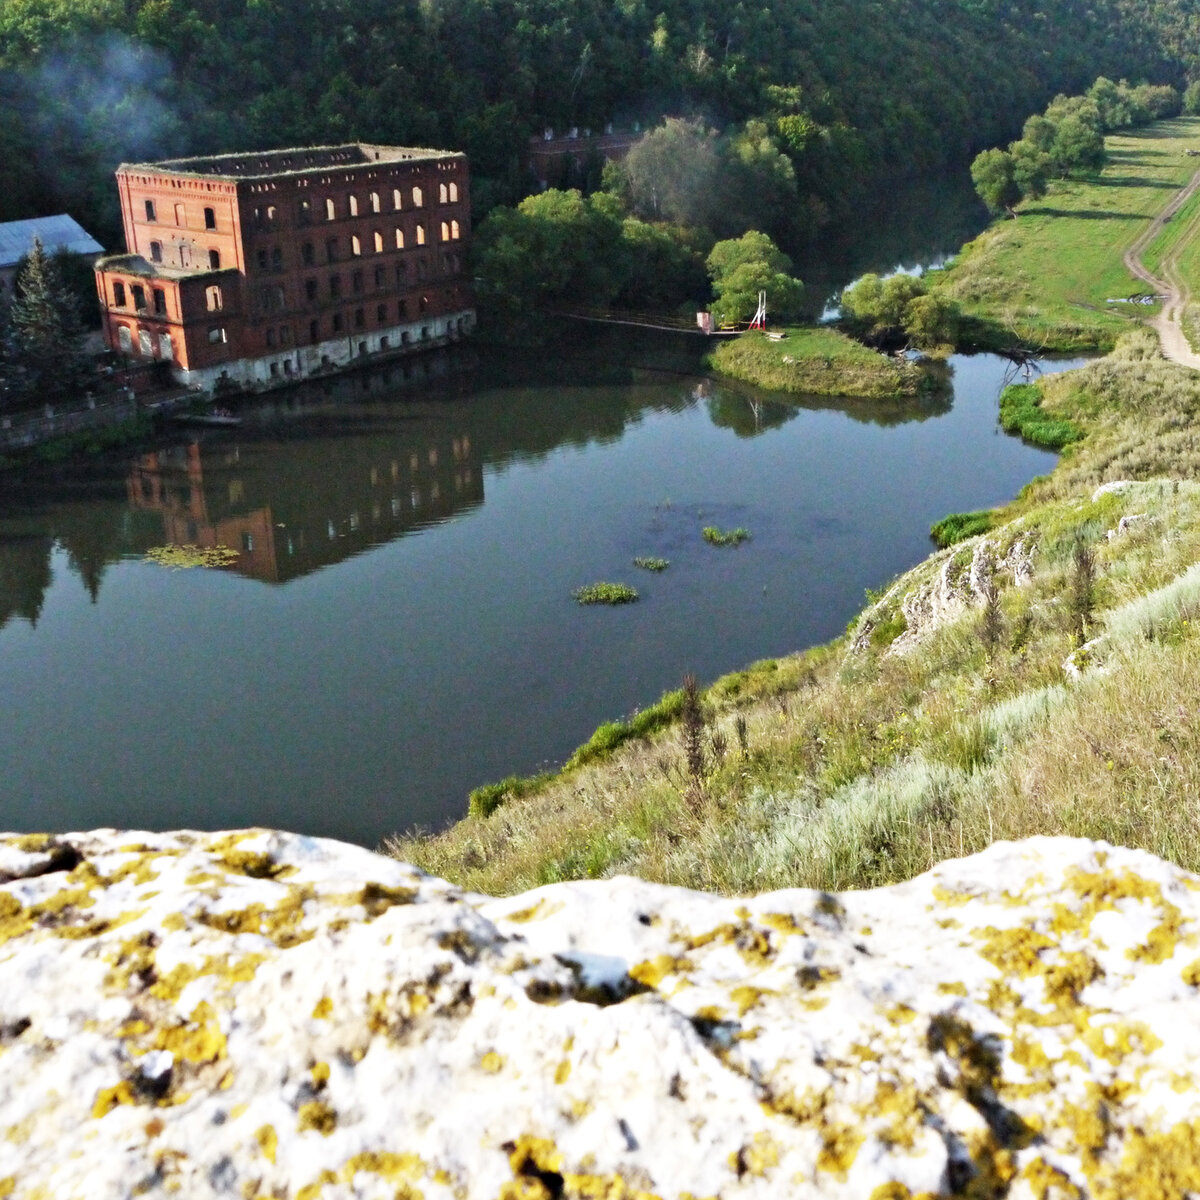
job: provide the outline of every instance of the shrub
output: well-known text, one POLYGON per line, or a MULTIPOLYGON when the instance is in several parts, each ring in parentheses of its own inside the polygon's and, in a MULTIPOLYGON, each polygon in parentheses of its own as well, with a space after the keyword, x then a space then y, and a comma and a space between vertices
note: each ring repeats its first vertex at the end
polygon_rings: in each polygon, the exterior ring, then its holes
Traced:
POLYGON ((641 556, 633 558, 633 564, 638 568, 654 572, 660 572, 665 570, 670 564, 669 560, 657 557, 649 556, 641 556))
POLYGON ((1042 395, 1040 387, 1035 384, 1010 385, 1003 391, 1000 401, 1000 423, 1006 432, 1017 433, 1027 441, 1051 450, 1060 450, 1083 437, 1083 432, 1073 421, 1048 415, 1041 409, 1042 395))
POLYGON ((971 512, 952 513, 933 524, 930 529, 931 536, 940 548, 946 548, 965 539, 987 531, 993 527, 994 517, 991 510, 979 510, 971 512))
POLYGON ((508 800, 521 798, 538 790, 553 778, 552 773, 543 773, 530 777, 510 776, 500 781, 482 786, 471 791, 469 795, 469 812, 472 816, 486 819, 508 800))

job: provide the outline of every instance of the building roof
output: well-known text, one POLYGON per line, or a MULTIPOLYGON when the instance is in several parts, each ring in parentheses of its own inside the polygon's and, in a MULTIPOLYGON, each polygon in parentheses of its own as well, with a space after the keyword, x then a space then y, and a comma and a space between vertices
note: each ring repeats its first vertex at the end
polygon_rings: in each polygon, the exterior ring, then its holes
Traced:
POLYGON ((98 260, 95 265, 97 270, 115 272, 149 278, 159 278, 169 280, 193 280, 206 276, 216 277, 237 272, 235 267, 197 269, 177 267, 160 263, 153 263, 136 253, 128 253, 106 256, 98 260))
POLYGON ((0 268, 12 267, 31 250, 34 238, 38 236, 48 253, 61 249, 85 255, 102 254, 104 248, 68 214, 50 216, 0 223, 0 268))
POLYGON ((296 175, 333 169, 403 161, 431 161, 465 157, 461 152, 420 148, 376 145, 367 143, 349 143, 335 146, 302 147, 165 160, 152 163, 121 163, 121 172, 142 171, 160 174, 215 178, 231 181, 277 178, 282 175, 296 175))

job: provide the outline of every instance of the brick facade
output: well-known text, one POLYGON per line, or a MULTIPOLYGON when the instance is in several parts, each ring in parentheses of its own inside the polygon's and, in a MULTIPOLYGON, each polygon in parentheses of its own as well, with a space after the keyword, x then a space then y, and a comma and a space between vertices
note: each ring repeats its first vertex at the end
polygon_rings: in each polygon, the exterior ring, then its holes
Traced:
POLYGON ((258 388, 331 370, 359 360, 442 344, 471 330, 475 320, 466 264, 470 230, 469 173, 464 154, 360 144, 122 165, 116 172, 128 253, 99 260, 96 274, 107 345, 132 361, 166 361, 179 381, 212 389, 227 383, 258 388))

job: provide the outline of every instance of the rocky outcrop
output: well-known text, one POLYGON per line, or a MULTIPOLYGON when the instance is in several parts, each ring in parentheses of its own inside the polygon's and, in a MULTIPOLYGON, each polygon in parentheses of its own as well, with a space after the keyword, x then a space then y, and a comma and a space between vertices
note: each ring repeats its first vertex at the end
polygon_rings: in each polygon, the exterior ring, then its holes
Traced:
POLYGON ((836 1197, 896 1200, 918 1196, 1176 1198, 1200 1188, 1200 880, 1146 854, 1060 838, 1001 845, 896 887, 838 897, 800 890, 732 900, 624 879, 554 885, 504 901, 464 894, 407 866, 347 845, 273 832, 142 834, 103 831, 59 838, 11 837, 0 846, 0 1197, 224 1196, 324 1200, 376 1197, 836 1197))

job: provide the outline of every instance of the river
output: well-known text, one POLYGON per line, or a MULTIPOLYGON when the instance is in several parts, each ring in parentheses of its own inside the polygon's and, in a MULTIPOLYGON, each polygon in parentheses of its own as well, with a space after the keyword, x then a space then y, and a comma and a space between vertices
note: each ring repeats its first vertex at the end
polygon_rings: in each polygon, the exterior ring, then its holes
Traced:
POLYGON ((946 513, 1003 502, 1055 459, 997 431, 997 398, 1008 364, 991 356, 951 359, 953 392, 925 403, 797 403, 699 375, 691 339, 631 343, 602 336, 535 366, 468 352, 278 395, 247 408, 241 428, 165 435, 151 449, 49 470, 34 480, 0 486, 0 667, 5 701, 0 721, 0 824, 9 829, 279 826, 373 845, 393 830, 440 826, 462 815, 470 787, 562 760, 601 723, 654 700, 690 670, 703 679, 833 637, 876 588, 929 553, 928 525, 946 513), (154 546, 216 542, 240 551, 231 569, 170 569, 144 558, 154 546), (618 608, 580 607, 571 591, 595 580, 625 581, 640 589, 640 602, 618 608), (701 538, 704 525, 748 528, 753 538, 737 548, 713 548, 701 538), (669 559, 661 575, 635 569, 637 554, 669 559))

